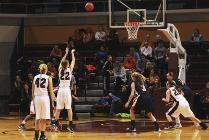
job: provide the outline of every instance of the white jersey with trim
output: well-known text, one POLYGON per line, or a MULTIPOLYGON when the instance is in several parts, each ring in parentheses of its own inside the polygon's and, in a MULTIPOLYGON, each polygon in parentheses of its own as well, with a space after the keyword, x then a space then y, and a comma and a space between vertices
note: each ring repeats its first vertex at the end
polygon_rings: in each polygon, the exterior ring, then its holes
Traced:
POLYGON ((178 91, 177 91, 175 87, 170 87, 172 88, 169 88, 171 95, 171 96, 174 100, 174 101, 178 102, 176 101, 181 102, 187 101, 183 95, 184 94, 182 94, 178 91))
POLYGON ((68 68, 64 70, 60 69, 59 72, 59 78, 60 84, 59 82, 59 87, 70 87, 71 83, 72 74, 70 68, 68 68))
POLYGON ((48 95, 48 88, 49 82, 48 84, 49 78, 49 76, 45 74, 39 74, 35 76, 33 82, 34 86, 35 84, 34 90, 34 94, 35 96, 48 95))

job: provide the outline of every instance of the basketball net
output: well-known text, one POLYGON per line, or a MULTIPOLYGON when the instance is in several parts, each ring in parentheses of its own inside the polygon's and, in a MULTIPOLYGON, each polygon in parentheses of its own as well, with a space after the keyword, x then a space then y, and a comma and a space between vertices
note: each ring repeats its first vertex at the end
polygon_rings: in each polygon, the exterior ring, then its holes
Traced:
POLYGON ((131 40, 136 40, 137 38, 138 31, 141 24, 140 22, 125 22, 124 24, 128 33, 128 39, 131 40))

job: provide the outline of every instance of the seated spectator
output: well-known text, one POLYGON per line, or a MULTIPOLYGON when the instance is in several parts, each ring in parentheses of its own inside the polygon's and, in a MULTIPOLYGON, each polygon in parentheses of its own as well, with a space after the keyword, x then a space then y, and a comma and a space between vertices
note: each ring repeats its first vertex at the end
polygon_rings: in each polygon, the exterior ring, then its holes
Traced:
POLYGON ((57 69, 52 62, 48 62, 47 65, 48 66, 48 70, 51 74, 51 75, 56 77, 57 75, 58 77, 58 70, 57 69))
POLYGON ((149 78, 150 74, 150 73, 153 69, 153 64, 151 62, 147 62, 146 67, 144 70, 143 75, 147 78, 149 78))
POLYGON ((136 61, 140 60, 140 56, 138 52, 137 52, 135 48, 130 48, 130 54, 136 61))
POLYGON ((152 96, 153 94, 155 89, 160 88, 161 87, 160 78, 158 74, 157 75, 157 70, 156 72, 153 68, 153 70, 151 70, 150 75, 148 81, 148 86, 149 94, 150 92, 152 96))
POLYGON ((112 60, 112 56, 110 54, 109 56, 108 54, 107 59, 102 68, 104 77, 103 86, 104 84, 104 95, 108 95, 110 87, 110 76, 113 75, 113 68, 114 68, 112 60))
POLYGON ((190 47, 186 48, 188 49, 187 50, 190 55, 191 52, 197 54, 203 54, 207 53, 205 49, 204 51, 203 45, 203 41, 204 41, 202 34, 200 33, 198 28, 195 28, 193 33, 190 38, 190 47), (193 51, 192 50, 192 49, 193 48, 197 48, 193 51), (189 48, 191 47, 193 47, 191 48, 189 48))
POLYGON ((110 108, 110 103, 111 101, 109 96, 106 96, 102 97, 97 101, 95 105, 92 106, 92 113, 99 112, 100 113, 104 113, 109 112, 110 108))
POLYGON ((161 87, 160 78, 156 71, 153 69, 150 71, 149 81, 149 85, 155 88, 160 88, 161 87))
POLYGON ((140 48, 141 54, 142 54, 146 57, 144 58, 151 60, 152 59, 152 55, 153 51, 152 53, 152 47, 148 44, 150 43, 146 42, 143 44, 145 45, 140 48))
POLYGON ((165 73, 165 71, 163 71, 167 68, 165 66, 166 52, 167 51, 163 43, 164 42, 158 42, 158 44, 154 50, 154 56, 155 62, 157 66, 157 69, 159 69, 159 73, 160 75, 164 75, 165 73))
POLYGON ((83 42, 84 44, 91 43, 94 39, 93 32, 91 28, 87 28, 85 33, 83 37, 83 42))
POLYGON ((129 54, 127 54, 123 62, 123 65, 125 69, 131 70, 136 68, 136 60, 129 54))
POLYGON ((105 49, 106 48, 102 45, 98 51, 96 52, 95 56, 97 68, 102 68, 102 66, 104 63, 108 53, 107 52, 105 49))
POLYGON ((11 102, 14 103, 20 103, 21 98, 23 90, 23 83, 20 76, 18 75, 16 75, 13 87, 11 98, 11 102))
POLYGON ((193 33, 191 37, 190 38, 190 42, 195 44, 196 45, 202 45, 203 41, 204 41, 203 38, 202 33, 201 35, 198 28, 195 28, 193 33))
POLYGON ((136 66, 136 70, 141 73, 143 73, 146 67, 147 62, 149 62, 149 60, 145 58, 145 57, 142 53, 141 58, 141 60, 138 60, 136 66))
POLYGON ((120 90, 115 92, 114 94, 110 93, 109 92, 109 96, 110 96, 112 100, 111 99, 110 112, 109 114, 112 116, 116 115, 114 114, 125 112, 125 110, 124 106, 129 96, 128 87, 125 85, 123 85, 120 90))
POLYGON ((199 92, 195 94, 194 97, 194 107, 195 115, 196 113, 198 117, 204 119, 209 119, 209 82, 207 82, 206 85, 206 87, 201 90, 197 91, 199 92))
POLYGON ((144 43, 148 43, 149 46, 153 48, 153 42, 151 41, 150 36, 148 33, 145 37, 145 39, 141 44, 139 49, 140 49, 146 44, 144 43))
POLYGON ((50 54, 51 59, 52 58, 55 58, 59 60, 61 59, 62 55, 62 51, 59 47, 58 45, 55 45, 50 54))
POLYGON ((117 46, 119 42, 119 38, 117 30, 109 28, 108 28, 106 37, 107 39, 107 45, 109 50, 116 49, 116 44, 117 46))
POLYGON ((122 64, 120 62, 116 62, 114 66, 113 73, 114 71, 115 83, 115 88, 117 91, 121 89, 122 85, 123 85, 127 82, 126 71, 122 64))
POLYGON ((75 49, 75 45, 74 40, 72 37, 69 37, 67 44, 69 49, 75 49))
POLYGON ((154 47, 158 46, 159 45, 157 44, 162 42, 164 45, 165 43, 162 38, 158 33, 155 37, 156 37, 156 41, 154 43, 154 47))
POLYGON ((98 41, 105 42, 106 40, 106 32, 104 30, 103 26, 99 26, 98 29, 98 30, 95 34, 95 39, 98 41))

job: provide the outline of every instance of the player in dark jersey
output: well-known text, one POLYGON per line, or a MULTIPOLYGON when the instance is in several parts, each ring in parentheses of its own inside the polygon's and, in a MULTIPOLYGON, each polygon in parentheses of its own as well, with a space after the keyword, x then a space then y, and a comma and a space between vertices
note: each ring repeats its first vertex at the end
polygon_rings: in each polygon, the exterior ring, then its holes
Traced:
POLYGON ((137 72, 133 72, 131 76, 132 80, 131 87, 131 93, 127 102, 125 105, 126 108, 128 108, 130 104, 130 115, 131 121, 130 128, 127 128, 128 131, 134 132, 136 131, 135 122, 135 112, 143 109, 144 110, 145 110, 148 117, 150 118, 154 125, 155 129, 155 131, 160 131, 159 125, 157 122, 157 121, 152 112, 153 112, 152 101, 151 97, 148 94, 147 96, 145 85, 144 87, 145 78, 144 76, 137 72), (132 101, 132 105, 131 103, 132 101))

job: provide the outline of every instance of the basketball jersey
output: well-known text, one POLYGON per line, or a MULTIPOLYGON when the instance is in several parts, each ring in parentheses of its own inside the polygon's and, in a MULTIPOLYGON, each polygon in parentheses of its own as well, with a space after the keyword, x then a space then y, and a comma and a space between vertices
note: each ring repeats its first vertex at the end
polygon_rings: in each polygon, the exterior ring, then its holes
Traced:
POLYGON ((45 74, 39 74, 34 77, 33 84, 35 85, 34 90, 34 94, 35 96, 48 95, 48 87, 49 83, 48 82, 49 76, 45 74))
POLYGON ((72 74, 70 68, 68 68, 64 70, 60 69, 59 72, 59 81, 60 79, 59 87, 70 87, 71 83, 72 74))
POLYGON ((146 92, 146 89, 144 85, 140 85, 142 84, 138 81, 133 82, 135 83, 135 87, 136 93, 135 94, 136 96, 140 96, 141 93, 146 92))
POLYGON ((171 87, 170 89, 169 87, 171 94, 172 99, 173 98, 175 102, 179 102, 186 101, 185 97, 178 91, 174 88, 176 87, 171 87))

